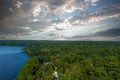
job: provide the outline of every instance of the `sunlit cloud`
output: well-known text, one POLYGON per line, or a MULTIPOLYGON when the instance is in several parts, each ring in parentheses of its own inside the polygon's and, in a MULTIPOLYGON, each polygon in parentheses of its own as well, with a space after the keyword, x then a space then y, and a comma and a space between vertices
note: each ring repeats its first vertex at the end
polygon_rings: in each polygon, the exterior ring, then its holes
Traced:
POLYGON ((31 30, 30 27, 19 27, 26 30, 31 30))
POLYGON ((72 26, 66 18, 64 21, 65 22, 59 23, 56 24, 55 22, 52 26, 57 30, 63 30, 70 29, 72 26))
POLYGON ((34 6, 33 16, 35 17, 39 15, 41 11, 41 10, 40 6, 36 6, 35 8, 34 6))
POLYGON ((100 0, 91 0, 92 5, 95 6, 96 6, 99 1, 100 0))
POLYGON ((15 11, 11 8, 8 9, 12 12, 13 12, 15 11))
POLYGON ((15 5, 14 6, 18 8, 21 8, 22 4, 20 1, 16 1, 15 5))
MULTIPOLYGON (((110 30, 108 29, 118 28, 120 24, 120 18, 119 20, 120 14, 120 8, 119 4, 120 4, 119 0, 113 0, 109 1, 101 0, 1 0, 0 3, 0 12, 1 10, 0 17, 0 37, 6 39, 12 39, 10 38, 17 39, 73 39, 71 40, 78 39, 83 39, 81 40, 88 39, 88 37, 93 40, 98 38, 104 40, 98 34, 96 38, 93 38, 96 36, 90 36, 96 33, 95 32, 99 31, 110 30), (76 36, 79 37, 79 38, 74 37, 76 36), (9 37, 8 35, 9 33, 9 37)), ((111 37, 114 38, 114 36, 111 37)))

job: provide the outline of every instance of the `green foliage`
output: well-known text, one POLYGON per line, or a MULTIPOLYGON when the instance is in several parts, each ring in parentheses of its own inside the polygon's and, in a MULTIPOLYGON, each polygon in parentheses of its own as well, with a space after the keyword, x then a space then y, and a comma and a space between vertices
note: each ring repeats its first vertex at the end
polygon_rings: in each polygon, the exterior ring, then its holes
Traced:
POLYGON ((21 69, 18 76, 17 76, 16 80, 120 80, 120 42, 86 42, 72 41, 5 41, 1 41, 0 44, 2 45, 17 45, 28 46, 22 50, 30 55, 30 57, 26 63, 21 69), (57 76, 56 78, 53 74, 56 70, 58 78, 57 76), (12 42, 14 43, 12 44, 11 42, 12 42))

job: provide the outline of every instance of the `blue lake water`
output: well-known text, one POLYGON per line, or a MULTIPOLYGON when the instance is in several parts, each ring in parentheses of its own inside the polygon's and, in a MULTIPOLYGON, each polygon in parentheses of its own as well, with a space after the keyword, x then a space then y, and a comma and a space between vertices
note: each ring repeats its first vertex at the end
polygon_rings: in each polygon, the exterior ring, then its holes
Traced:
POLYGON ((20 69, 24 64, 28 58, 28 55, 22 52, 21 51, 22 47, 23 48, 25 47, 13 46, 0 46, 0 80, 15 80, 16 76, 17 76, 20 69))

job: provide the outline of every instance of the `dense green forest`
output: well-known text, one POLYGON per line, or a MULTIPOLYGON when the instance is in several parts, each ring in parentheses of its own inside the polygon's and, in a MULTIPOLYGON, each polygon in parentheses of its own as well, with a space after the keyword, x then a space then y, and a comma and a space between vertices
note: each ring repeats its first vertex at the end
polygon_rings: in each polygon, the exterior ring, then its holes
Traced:
POLYGON ((101 42, 87 41, 89 42, 81 41, 0 41, 0 45, 8 45, 21 46, 25 46, 27 47, 22 50, 31 56, 30 57, 25 64, 21 69, 16 79, 17 80, 120 80, 120 42, 101 42))

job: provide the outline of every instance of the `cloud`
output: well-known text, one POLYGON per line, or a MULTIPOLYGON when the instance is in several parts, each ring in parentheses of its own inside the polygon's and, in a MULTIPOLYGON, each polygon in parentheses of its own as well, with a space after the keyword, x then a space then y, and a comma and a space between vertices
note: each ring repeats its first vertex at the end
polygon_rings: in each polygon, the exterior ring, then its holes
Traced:
POLYGON ((110 10, 109 13, 106 13, 102 11, 103 12, 97 12, 91 15, 82 14, 72 17, 69 21, 73 24, 71 25, 77 26, 78 25, 82 25, 92 23, 98 22, 108 19, 112 18, 110 19, 115 18, 116 18, 120 17, 120 10, 110 10))
POLYGON ((51 25, 55 27, 53 28, 59 31, 60 29, 60 31, 65 30, 71 29, 72 26, 66 18, 62 23, 55 23, 51 25))
POLYGON ((16 6, 14 7, 21 8, 22 4, 23 5, 20 1, 15 1, 17 2, 13 5, 16 6))
POLYGON ((110 29, 102 31, 96 32, 95 35, 96 36, 109 37, 115 37, 120 36, 120 29, 118 28, 112 28, 114 29, 110 29))
POLYGON ((55 10, 58 9, 64 5, 68 4, 71 0, 45 0, 48 5, 49 6, 51 10, 55 10))
POLYGON ((99 1, 100 0, 91 0, 91 4, 94 6, 96 6, 99 1))
POLYGON ((96 22, 100 21, 111 18, 115 18, 116 16, 116 18, 120 16, 120 11, 114 11, 116 12, 112 12, 106 15, 103 15, 93 16, 89 18, 87 19, 89 19, 88 23, 96 22))
POLYGON ((8 9, 12 12, 13 12, 15 11, 11 8, 8 9))
POLYGON ((101 31, 99 30, 98 32, 87 35, 81 35, 77 34, 79 35, 70 36, 68 37, 64 36, 63 35, 64 39, 71 40, 80 40, 93 41, 110 41, 108 40, 113 41, 119 41, 120 39, 120 29, 118 28, 111 28, 113 29, 109 29, 101 31))
POLYGON ((120 9, 120 3, 115 5, 117 6, 116 7, 119 9, 120 9))
MULTIPOLYGON (((89 25, 95 24, 92 26, 96 26, 99 22, 110 19, 116 19, 119 17, 120 17, 119 3, 116 4, 113 4, 108 1, 104 2, 104 0, 5 0, 0 0, 0 34, 1 38, 7 38, 11 37, 11 39, 14 35, 14 38, 20 37, 21 38, 33 36, 41 34, 40 37, 43 36, 50 38, 49 37, 47 34, 48 32, 51 33, 53 32, 55 38, 60 38, 69 39, 71 38, 67 36, 67 37, 65 36, 67 31, 69 32, 71 29, 71 32, 74 31, 73 34, 78 34, 82 31, 78 31, 76 32, 73 30, 79 29, 83 27, 87 27, 89 29, 88 27, 92 27, 89 25), (105 4, 109 2, 111 4, 112 4, 112 6, 104 5, 105 4), (101 2, 103 1, 103 4, 99 4, 99 2, 101 2)), ((117 2, 117 0, 114 1, 117 2)))
POLYGON ((27 0, 27 2, 31 2, 34 6, 38 5, 42 5, 46 6, 44 5, 48 6, 49 9, 53 11, 55 11, 61 9, 61 7, 62 7, 70 3, 72 0, 33 0, 29 1, 27 0))

